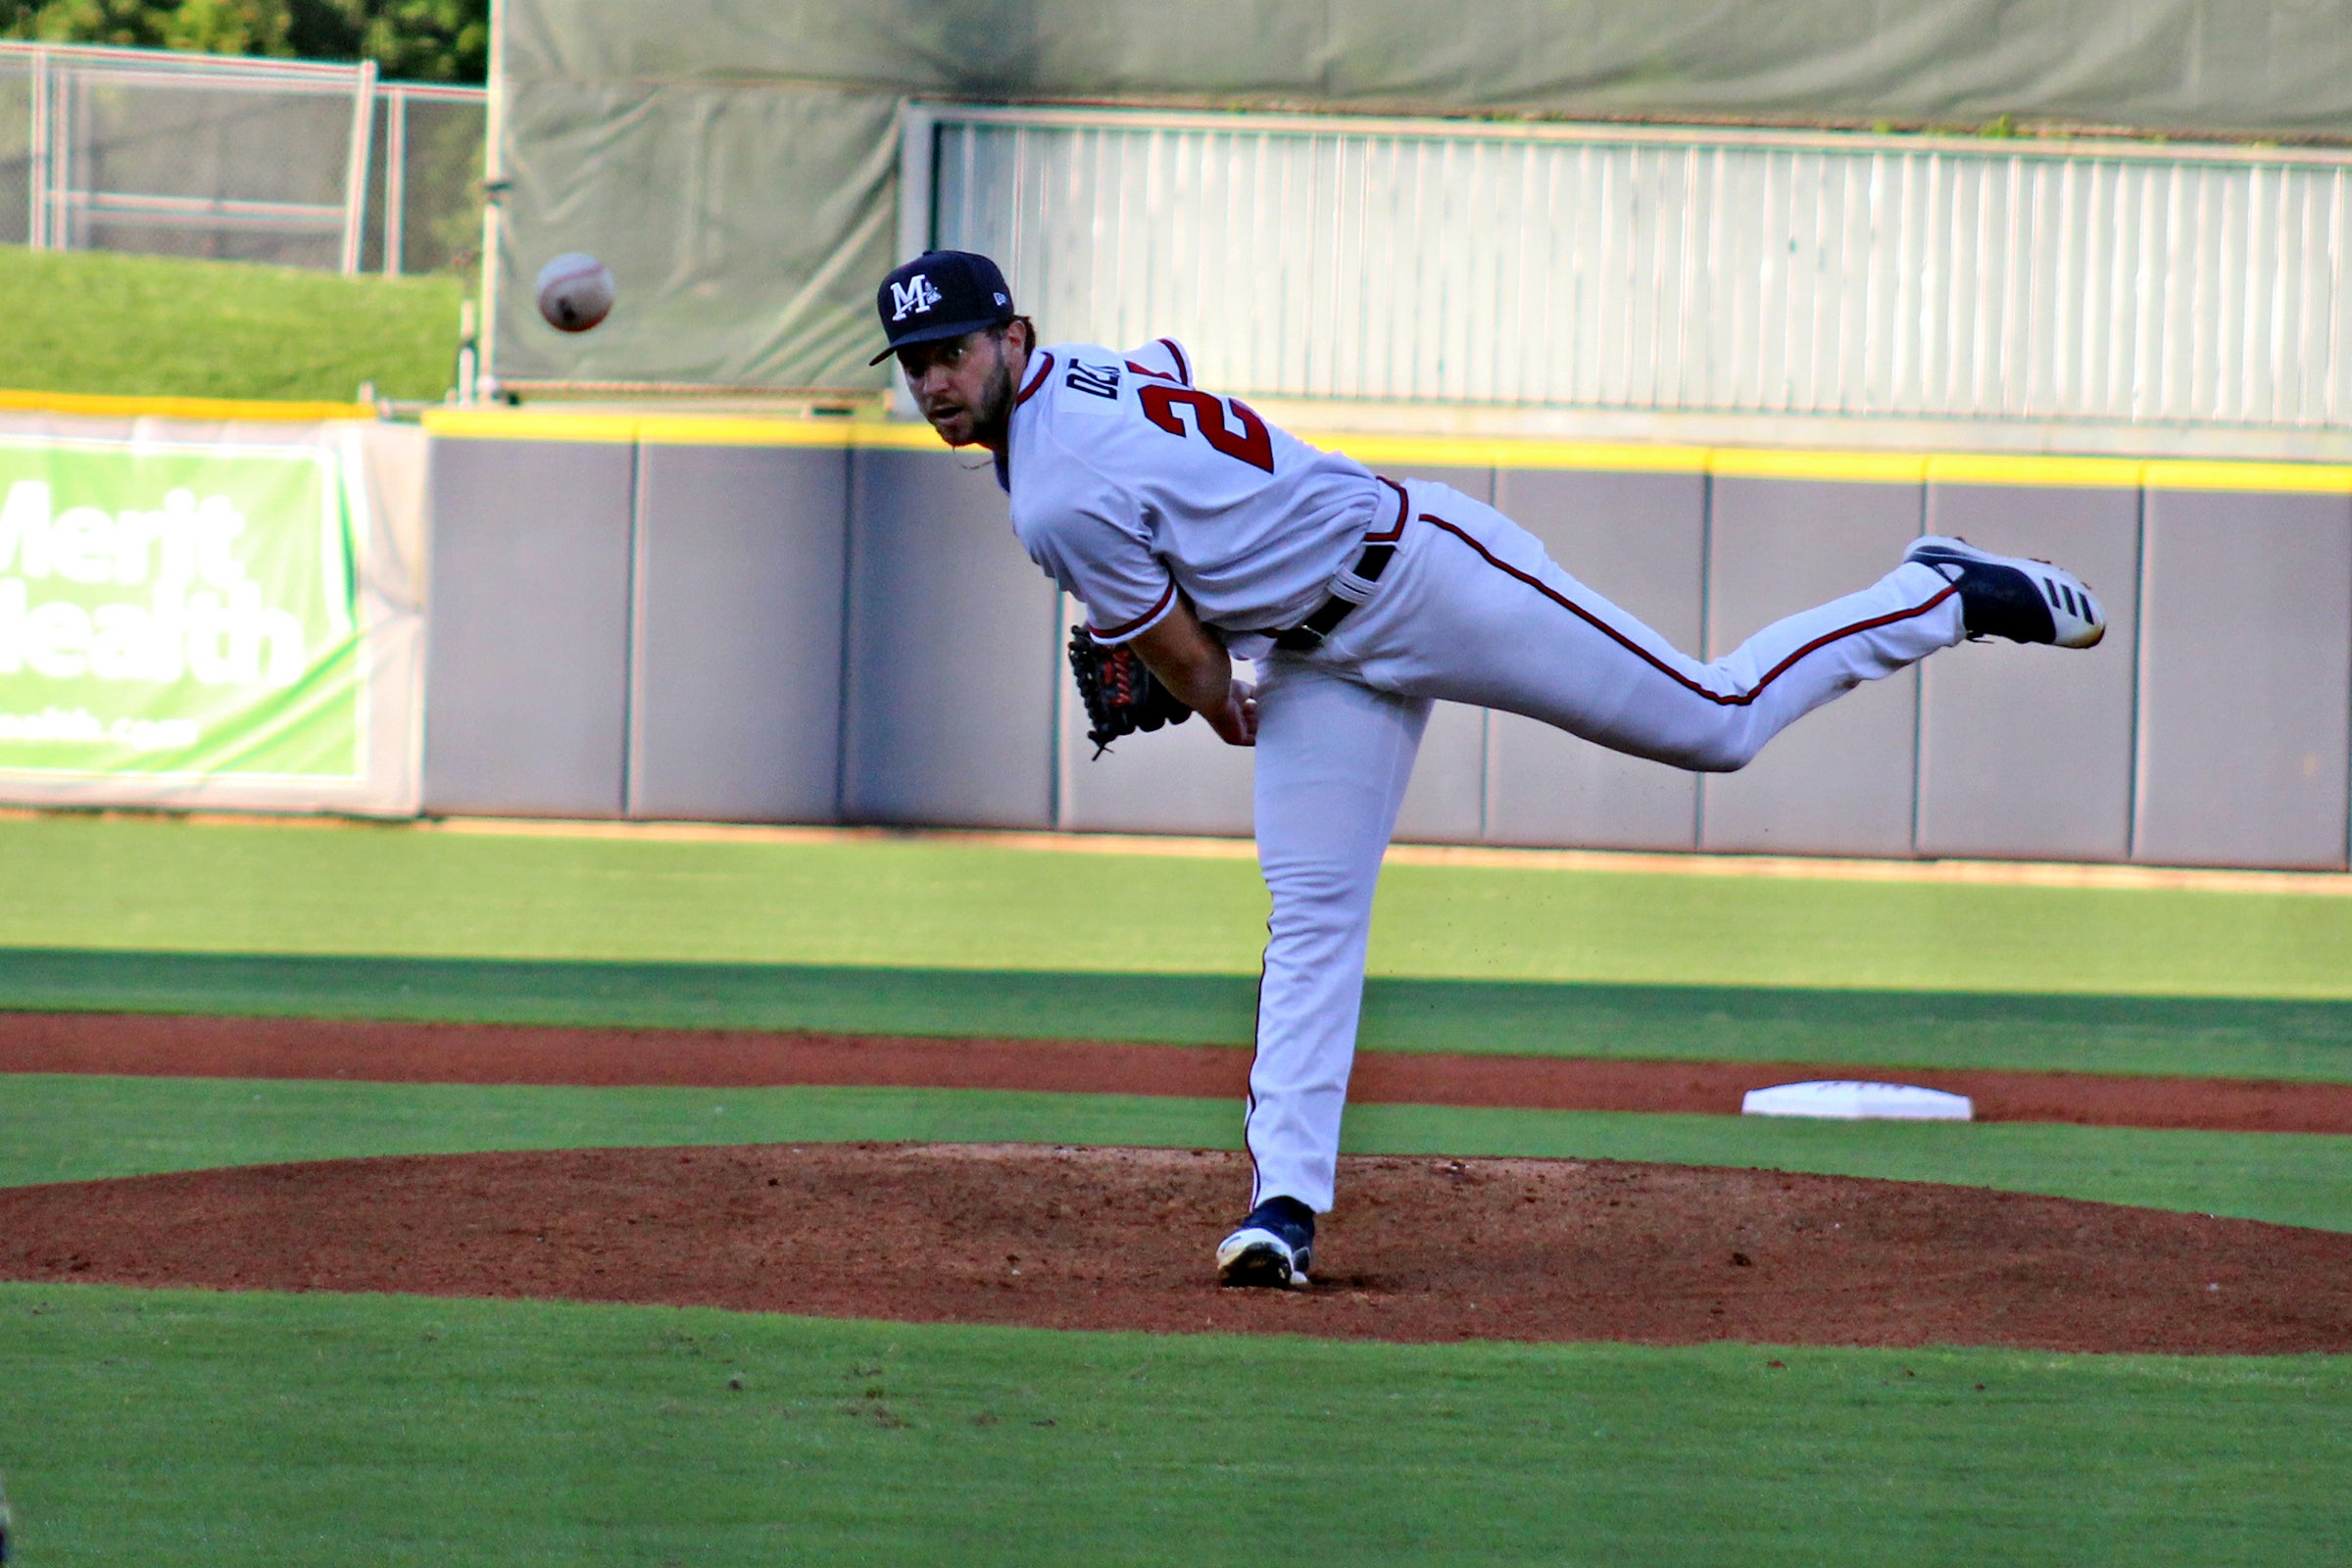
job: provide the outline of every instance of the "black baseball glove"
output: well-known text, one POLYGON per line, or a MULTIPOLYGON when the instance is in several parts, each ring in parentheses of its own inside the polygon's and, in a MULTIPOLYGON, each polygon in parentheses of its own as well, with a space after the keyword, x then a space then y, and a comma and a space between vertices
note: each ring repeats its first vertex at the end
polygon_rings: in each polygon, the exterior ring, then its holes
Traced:
POLYGON ((1192 712, 1159 681, 1129 645, 1107 647, 1097 644, 1082 625, 1073 625, 1067 652, 1073 675, 1091 723, 1087 738, 1097 746, 1097 758, 1115 740, 1135 731, 1154 731, 1168 724, 1181 724, 1192 712))

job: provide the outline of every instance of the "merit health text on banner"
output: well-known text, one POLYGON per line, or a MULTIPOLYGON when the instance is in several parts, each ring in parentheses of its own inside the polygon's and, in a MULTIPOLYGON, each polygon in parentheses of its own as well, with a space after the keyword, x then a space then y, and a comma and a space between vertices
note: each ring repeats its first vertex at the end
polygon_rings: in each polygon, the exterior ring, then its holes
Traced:
POLYGON ((268 444, 0 433, 0 793, 49 781, 91 803, 399 807, 377 778, 383 748, 370 726, 386 651, 369 643, 397 633, 366 592, 371 527, 364 443, 323 428, 268 444))

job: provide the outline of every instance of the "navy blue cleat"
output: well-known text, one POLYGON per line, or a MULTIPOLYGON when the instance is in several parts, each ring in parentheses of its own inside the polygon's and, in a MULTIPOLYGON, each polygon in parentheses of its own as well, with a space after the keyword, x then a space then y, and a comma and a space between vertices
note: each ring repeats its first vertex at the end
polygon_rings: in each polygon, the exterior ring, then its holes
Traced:
POLYGON ((1929 565, 1957 587, 1962 602, 1964 625, 1970 638, 1998 637, 2021 643, 2086 649, 2099 643, 2107 627, 2102 610, 2086 585, 2070 572, 2041 561, 1994 555, 1955 538, 1927 535, 1910 548, 1904 561, 1929 565))
POLYGON ((1217 1249, 1218 1283, 1226 1287, 1303 1288, 1307 1283, 1315 1224, 1314 1212, 1293 1197, 1275 1197, 1260 1202, 1217 1249))

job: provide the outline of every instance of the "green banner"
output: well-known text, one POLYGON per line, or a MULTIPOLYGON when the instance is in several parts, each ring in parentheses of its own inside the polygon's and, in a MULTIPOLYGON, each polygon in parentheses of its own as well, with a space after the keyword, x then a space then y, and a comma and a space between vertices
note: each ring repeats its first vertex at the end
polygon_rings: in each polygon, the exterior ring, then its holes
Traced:
POLYGON ((121 777, 339 781, 362 777, 366 692, 354 557, 354 516, 337 453, 329 447, 200 448, 148 443, 0 436, 0 771, 121 777))

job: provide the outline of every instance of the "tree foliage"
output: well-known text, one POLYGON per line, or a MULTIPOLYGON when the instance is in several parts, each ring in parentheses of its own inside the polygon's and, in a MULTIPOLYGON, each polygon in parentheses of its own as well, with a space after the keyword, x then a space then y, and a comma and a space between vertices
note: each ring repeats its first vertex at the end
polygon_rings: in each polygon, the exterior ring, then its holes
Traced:
POLYGON ((55 42, 115 44, 222 54, 376 61, 385 78, 479 83, 486 75, 489 0, 0 0, 0 36, 55 42))

